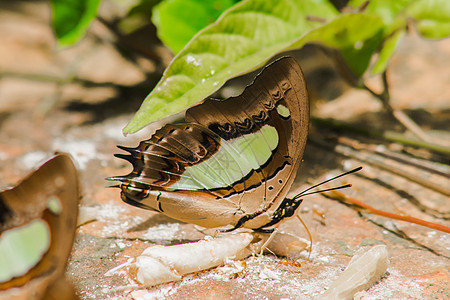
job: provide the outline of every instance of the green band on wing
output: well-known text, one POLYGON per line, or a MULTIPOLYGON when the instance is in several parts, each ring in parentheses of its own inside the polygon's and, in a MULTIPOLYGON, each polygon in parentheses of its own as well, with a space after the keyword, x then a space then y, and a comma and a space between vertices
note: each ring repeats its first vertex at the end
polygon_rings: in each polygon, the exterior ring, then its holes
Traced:
POLYGON ((32 268, 37 265, 49 248, 50 242, 50 231, 47 223, 42 220, 38 219, 27 224, 4 232, 0 237, 0 282, 5 282, 15 277, 21 276, 27 273, 32 268))
POLYGON ((282 117, 287 118, 290 116, 290 112, 289 109, 285 106, 280 104, 279 106, 278 104, 277 111, 282 117))
POLYGON ((55 196, 50 196, 47 200, 47 205, 51 212, 57 215, 58 215, 61 213, 62 209, 61 203, 59 198, 55 196))
POLYGON ((223 140, 219 151, 206 161, 200 163, 187 168, 186 169, 179 181, 170 186, 171 189, 178 190, 196 190, 222 188, 231 185, 245 177, 253 170, 257 170, 269 160, 273 151, 278 145, 279 139, 277 131, 273 126, 265 125, 258 131, 254 133, 244 135, 227 142, 223 140))

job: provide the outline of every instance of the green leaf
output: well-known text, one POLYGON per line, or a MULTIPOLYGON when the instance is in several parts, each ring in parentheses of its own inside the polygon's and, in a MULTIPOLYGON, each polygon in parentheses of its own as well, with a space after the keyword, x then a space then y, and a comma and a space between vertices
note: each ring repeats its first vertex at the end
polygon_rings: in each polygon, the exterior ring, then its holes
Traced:
POLYGON ((215 21, 220 15, 224 11, 235 4, 236 0, 165 0, 154 7, 152 14, 152 20, 157 28, 157 34, 161 41, 171 49, 174 53, 178 53, 191 39, 199 31, 215 21))
MULTIPOLYGON (((446 0, 398 0, 394 1, 390 0, 371 0, 364 11, 365 13, 381 17, 387 27, 386 34, 389 35, 397 31, 402 27, 406 26, 408 17, 413 19, 420 34, 427 38, 437 39, 446 37, 450 35, 450 1, 446 0)), ((348 4, 354 7, 361 5, 366 0, 351 0, 348 4)))
POLYGON ((379 54, 377 61, 373 67, 372 71, 372 75, 378 74, 384 72, 390 59, 394 53, 398 46, 401 40, 406 33, 406 29, 400 29, 393 34, 384 41, 383 46, 379 54))
POLYGON ((330 20, 338 14, 334 7, 326 0, 281 0, 277 1, 255 0, 247 0, 239 3, 228 10, 215 22, 197 34, 174 59, 153 91, 147 96, 142 105, 134 117, 124 129, 124 134, 136 132, 152 122, 172 114, 179 112, 209 95, 218 89, 229 79, 254 68, 264 62, 276 53, 287 48, 313 29, 323 25, 312 17, 330 20))
POLYGON ((52 25, 58 41, 58 47, 66 47, 71 46, 78 42, 83 37, 90 26, 91 22, 96 18, 99 5, 101 0, 50 0, 52 11, 52 25))
MULTIPOLYGON (((380 17, 383 21, 385 25, 389 26, 394 22, 399 14, 411 3, 417 0, 370 0, 366 8, 364 9, 364 13, 371 15, 380 17)), ((362 4, 368 0, 352 0, 347 4, 355 8, 356 8, 362 5, 362 4)))
POLYGON ((436 39, 444 38, 450 36, 450 1, 446 0, 416 0, 407 10, 407 15, 415 19, 417 28, 421 35, 427 38, 436 39))
POLYGON ((348 66, 355 76, 361 76, 367 68, 373 54, 380 45, 383 35, 383 23, 379 17, 369 15, 362 13, 357 14, 342 14, 334 20, 327 24, 314 30, 307 34, 301 39, 292 45, 290 48, 297 48, 301 47, 307 42, 317 42, 333 48, 340 49, 342 55, 348 66))
MULTIPOLYGON (((382 25, 380 18, 364 14, 352 14, 342 14, 333 20, 309 32, 290 46, 290 48, 298 48, 302 46, 307 42, 319 42, 327 46, 337 48, 344 48, 353 46, 360 41, 366 40, 379 31, 382 25)), ((357 44, 355 48, 360 48, 357 44)))
MULTIPOLYGON (((383 42, 378 59, 372 70, 372 74, 380 73, 386 70, 388 62, 395 51, 406 30, 408 19, 412 19, 421 35, 428 38, 440 39, 450 35, 450 1, 446 0, 400 0, 396 1, 386 0, 371 0, 365 9, 364 12, 373 16, 379 16, 385 24, 383 42)), ((351 58, 359 63, 362 60, 369 58, 370 48, 365 58, 360 58, 354 53, 349 53, 347 61, 351 66, 351 58)), ((360 6, 365 0, 351 0, 348 4, 354 7, 360 6)))
POLYGON ((380 46, 383 38, 383 32, 380 25, 379 30, 372 36, 365 40, 360 41, 356 43, 351 47, 341 49, 342 56, 349 68, 353 73, 357 77, 361 77, 369 66, 371 59, 373 55, 380 46))

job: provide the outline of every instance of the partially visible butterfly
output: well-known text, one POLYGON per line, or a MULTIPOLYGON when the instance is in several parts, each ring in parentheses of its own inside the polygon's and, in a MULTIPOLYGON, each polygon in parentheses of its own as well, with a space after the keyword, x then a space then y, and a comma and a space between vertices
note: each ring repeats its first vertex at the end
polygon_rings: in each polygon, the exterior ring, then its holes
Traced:
POLYGON ((241 95, 222 101, 210 98, 186 111, 186 123, 165 125, 149 139, 141 142, 137 148, 118 147, 131 155, 116 154, 132 163, 133 171, 128 175, 107 178, 121 181, 121 196, 124 201, 135 206, 160 212, 175 219, 211 228, 232 225, 231 230, 241 227, 262 231, 293 215, 302 200, 285 198, 295 177, 305 149, 309 126, 309 104, 305 80, 300 66, 294 58, 286 57, 278 60, 268 66, 258 75, 253 84, 247 87, 241 95))
POLYGON ((66 266, 73 244, 78 213, 78 202, 80 198, 79 184, 77 171, 70 157, 65 154, 59 154, 48 161, 37 170, 29 175, 19 184, 14 188, 0 192, 0 299, 78 299, 70 283, 66 282, 64 275, 66 266))

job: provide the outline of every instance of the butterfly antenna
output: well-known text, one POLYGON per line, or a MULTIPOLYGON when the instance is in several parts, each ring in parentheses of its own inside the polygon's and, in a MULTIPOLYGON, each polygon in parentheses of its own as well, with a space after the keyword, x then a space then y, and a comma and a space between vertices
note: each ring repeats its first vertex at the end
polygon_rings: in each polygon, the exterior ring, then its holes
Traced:
MULTIPOLYGON (((321 190, 314 191, 306 193, 302 193, 298 195, 300 196, 303 196, 310 195, 314 194, 319 193, 330 191, 342 189, 351 187, 353 185, 349 184, 346 184, 346 185, 335 187, 330 188, 321 190)), ((297 199, 297 196, 293 197, 296 199, 297 199)))
POLYGON ((322 190, 309 193, 306 193, 309 191, 319 186, 339 178, 356 172, 361 170, 362 168, 361 166, 356 168, 336 176, 319 183, 312 186, 303 191, 292 198, 293 200, 297 199, 302 196, 307 195, 324 192, 327 191, 340 189, 349 187, 352 185, 346 185, 338 187, 322 190))

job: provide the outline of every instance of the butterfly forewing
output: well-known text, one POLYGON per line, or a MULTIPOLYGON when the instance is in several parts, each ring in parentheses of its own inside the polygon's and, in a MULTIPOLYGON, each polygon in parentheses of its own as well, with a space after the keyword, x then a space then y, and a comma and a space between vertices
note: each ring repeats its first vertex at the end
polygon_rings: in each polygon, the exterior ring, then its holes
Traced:
MULTIPOLYGON (((68 155, 60 154, 47 162, 36 171, 31 174, 17 186, 11 189, 0 193, 0 221, 0 255, 0 298, 10 291, 1 291, 10 288, 16 288, 13 295, 21 295, 24 299, 41 298, 51 290, 47 288, 57 282, 60 288, 66 265, 73 243, 78 213, 78 203, 80 196, 78 177, 77 172, 73 163, 68 155)), ((65 294, 59 295, 61 299, 65 299, 75 297, 70 287, 70 291, 67 298, 65 294)))
POLYGON ((173 218, 208 227, 218 227, 228 225, 258 228, 270 221, 270 215, 284 198, 293 181, 305 147, 309 124, 309 105, 305 81, 299 65, 293 58, 283 58, 268 66, 241 95, 223 101, 209 99, 187 110, 186 115, 186 124, 168 125, 157 131, 150 140, 142 142, 136 151, 130 151, 133 160, 134 170, 129 176, 111 178, 122 181, 122 198, 128 203, 162 212, 173 218))

